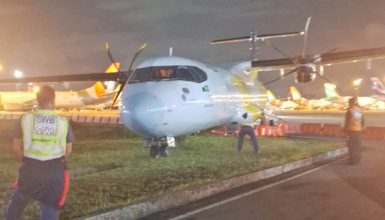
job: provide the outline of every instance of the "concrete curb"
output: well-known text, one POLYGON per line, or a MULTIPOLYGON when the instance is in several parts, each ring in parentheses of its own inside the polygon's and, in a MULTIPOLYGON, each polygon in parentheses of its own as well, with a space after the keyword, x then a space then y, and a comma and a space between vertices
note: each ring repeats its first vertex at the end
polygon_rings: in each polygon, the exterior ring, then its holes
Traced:
POLYGON ((347 154, 347 148, 340 148, 335 150, 324 153, 300 160, 281 165, 263 170, 240 176, 233 177, 220 181, 208 184, 197 188, 180 190, 176 192, 166 193, 160 196, 143 200, 118 209, 88 217, 80 218, 81 219, 91 220, 114 219, 135 219, 147 216, 156 212, 162 211, 180 206, 192 202, 211 196, 215 194, 239 187, 248 184, 258 181, 273 177, 301 168, 329 160, 347 154))

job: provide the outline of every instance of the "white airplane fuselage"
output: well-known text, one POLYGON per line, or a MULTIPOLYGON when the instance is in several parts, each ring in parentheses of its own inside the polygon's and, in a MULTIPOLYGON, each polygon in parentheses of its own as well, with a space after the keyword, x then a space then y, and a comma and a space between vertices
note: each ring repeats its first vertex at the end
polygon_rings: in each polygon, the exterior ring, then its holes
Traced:
POLYGON ((161 57, 145 61, 138 66, 135 73, 129 80, 123 91, 121 99, 121 118, 125 126, 135 133, 147 139, 159 139, 165 137, 174 137, 194 133, 201 130, 225 124, 237 123, 242 124, 254 122, 259 116, 266 102, 265 88, 255 78, 243 72, 234 73, 220 68, 208 66, 198 62, 178 57, 161 57), (154 79, 149 76, 158 68, 171 69, 176 72, 173 78, 154 79))

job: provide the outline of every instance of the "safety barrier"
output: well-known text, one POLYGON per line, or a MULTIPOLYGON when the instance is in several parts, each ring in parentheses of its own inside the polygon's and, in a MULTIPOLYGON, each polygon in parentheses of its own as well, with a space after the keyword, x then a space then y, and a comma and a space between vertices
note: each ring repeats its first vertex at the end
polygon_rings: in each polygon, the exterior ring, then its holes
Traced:
POLYGON ((385 128, 383 127, 379 127, 370 126, 366 127, 363 133, 362 138, 368 140, 383 140, 385 137, 385 128))
POLYGON ((292 135, 301 134, 300 123, 281 123, 283 127, 283 135, 292 135))
POLYGON ((343 133, 341 125, 337 124, 324 124, 322 128, 322 135, 325 136, 336 137, 340 137, 344 134, 343 133))
POLYGON ((322 128, 321 124, 315 123, 302 123, 300 126, 300 128, 301 134, 306 135, 319 135, 321 134, 321 130, 322 128))
POLYGON ((280 125, 276 126, 260 125, 258 127, 257 125, 255 129, 257 136, 265 136, 274 137, 283 136, 284 134, 284 126, 280 125))

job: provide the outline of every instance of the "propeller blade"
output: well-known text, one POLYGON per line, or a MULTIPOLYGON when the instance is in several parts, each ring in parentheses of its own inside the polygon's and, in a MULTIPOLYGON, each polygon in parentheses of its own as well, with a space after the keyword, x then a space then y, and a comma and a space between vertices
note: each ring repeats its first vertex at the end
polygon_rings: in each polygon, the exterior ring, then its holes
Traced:
POLYGON ((317 56, 308 61, 309 62, 313 62, 318 59, 325 55, 332 53, 337 50, 341 48, 338 47, 336 48, 334 48, 329 50, 324 53, 317 56))
MULTIPOLYGON (((124 79, 122 74, 120 77, 120 81, 119 79, 120 85, 120 87, 118 93, 117 93, 111 106, 111 110, 113 108, 119 96, 123 90, 126 84, 126 83, 134 73, 136 71, 131 69, 138 56, 146 47, 147 45, 147 43, 143 43, 136 52, 133 58, 132 59, 128 70, 124 76, 124 79)), ((110 52, 109 47, 106 47, 110 58, 113 62, 113 59, 110 52)))
POLYGON ((288 54, 281 50, 273 44, 269 40, 265 39, 264 41, 275 50, 286 57, 287 58, 294 64, 298 64, 298 62, 288 55, 288 54))
POLYGON ((304 44, 302 53, 302 57, 305 58, 307 49, 307 43, 308 31, 311 19, 311 17, 308 17, 305 27, 304 34, 304 44))
POLYGON ((110 49, 109 43, 107 42, 105 42, 105 46, 108 56, 110 60, 113 64, 114 66, 118 71, 119 73, 120 71, 118 70, 120 70, 118 65, 116 63, 113 57, 112 56, 110 49))
MULTIPOLYGON (((316 75, 317 73, 317 77, 318 76, 325 81, 331 84, 335 84, 333 82, 326 77, 322 75, 317 72, 316 75)), ((337 87, 335 88, 339 91, 337 92, 344 92, 341 88, 337 87)))
POLYGON ((116 95, 110 108, 111 110, 113 108, 118 98, 123 90, 124 86, 124 85, 121 84, 118 92, 116 95))
POLYGON ((138 56, 143 50, 144 49, 146 48, 147 44, 148 43, 143 43, 139 48, 135 54, 132 60, 131 61, 130 65, 128 69, 129 72, 132 72, 131 69, 134 63, 138 56))
POLYGON ((265 86, 275 82, 291 74, 296 72, 297 70, 297 68, 296 68, 292 70, 287 73, 286 73, 283 75, 273 80, 267 82, 262 85, 265 86))

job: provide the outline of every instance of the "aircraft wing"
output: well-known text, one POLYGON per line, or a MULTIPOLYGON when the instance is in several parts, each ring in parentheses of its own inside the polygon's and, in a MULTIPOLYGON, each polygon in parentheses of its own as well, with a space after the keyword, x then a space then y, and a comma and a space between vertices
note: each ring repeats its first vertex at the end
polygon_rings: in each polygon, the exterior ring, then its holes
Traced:
POLYGON ((121 76, 121 72, 116 72, 114 73, 90 73, 86 74, 70 75, 45 76, 39 77, 28 77, 18 78, 4 79, 0 79, 0 83, 18 83, 39 82, 62 82, 83 81, 120 81, 119 77, 121 76))
MULTIPOLYGON (((385 58, 385 46, 380 48, 375 48, 356 50, 327 53, 319 55, 314 55, 310 56, 309 63, 313 63, 319 65, 336 64, 341 63, 354 62, 368 59, 385 58)), ((258 68, 261 70, 269 71, 270 70, 275 70, 283 68, 293 68, 302 62, 296 57, 290 57, 288 58, 275 59, 267 60, 258 60, 252 61, 252 67, 258 68)))
MULTIPOLYGON (((259 34, 254 36, 256 39, 264 40, 267 39, 278 38, 282 38, 300 35, 303 35, 303 32, 287 32, 283 33, 267 34, 259 34)), ((236 37, 230 38, 219 39, 211 41, 212 44, 231 43, 247 41, 251 41, 253 37, 253 36, 247 35, 247 36, 236 37)))

